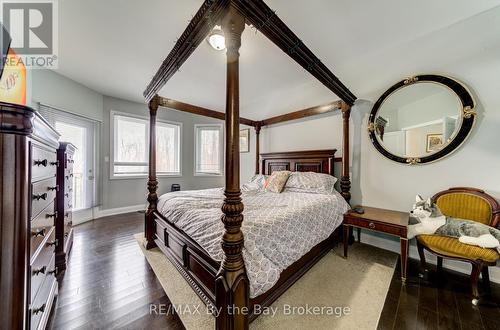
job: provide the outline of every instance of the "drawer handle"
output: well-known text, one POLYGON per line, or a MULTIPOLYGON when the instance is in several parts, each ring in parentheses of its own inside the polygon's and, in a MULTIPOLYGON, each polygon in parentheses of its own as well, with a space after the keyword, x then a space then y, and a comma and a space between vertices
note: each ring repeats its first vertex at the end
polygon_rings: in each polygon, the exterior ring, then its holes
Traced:
POLYGON ((68 204, 68 208, 71 209, 73 207, 72 204, 68 204))
POLYGON ((44 237, 45 235, 45 233, 46 229, 44 228, 38 231, 35 231, 31 233, 33 237, 36 237, 40 236, 44 237))
POLYGON ((66 212, 65 215, 66 218, 69 217, 69 212, 66 212))
POLYGON ((50 165, 53 166, 58 166, 59 165, 59 161, 57 160, 54 162, 50 162, 50 165))
POLYGON ((58 268, 56 267, 52 270, 47 272, 48 275, 51 275, 56 276, 58 273, 58 268))
POLYGON ((67 179, 69 179, 69 176, 67 175, 64 177, 67 179))
POLYGON ((46 214, 46 218, 56 218, 57 216, 57 212, 55 212, 51 214, 49 213, 46 214))
POLYGON ((375 224, 372 222, 370 222, 368 226, 370 227, 368 228, 374 229, 375 228, 375 224))
POLYGON ((44 193, 40 194, 36 195, 36 194, 32 196, 34 200, 38 200, 37 201, 41 199, 46 200, 47 196, 47 193, 44 193))
POLYGON ((58 185, 57 185, 53 187, 48 187, 47 189, 50 191, 57 191, 58 189, 58 185))
POLYGON ((46 268, 46 266, 42 266, 42 267, 35 269, 32 271, 33 275, 34 276, 38 276, 40 274, 45 274, 46 268))
POLYGON ((68 237, 69 236, 69 232, 66 232, 64 235, 64 237, 68 237))
POLYGON ((57 246, 58 245, 58 241, 57 239, 53 240, 55 241, 47 242, 47 246, 49 247, 53 246, 57 246))
POLYGON ((33 309, 33 314, 36 315, 40 313, 43 313, 45 310, 46 304, 44 303, 43 305, 37 308, 33 309))
POLYGON ((68 176, 73 177, 73 173, 72 173, 68 176))
POLYGON ((34 160, 34 165, 38 166, 42 166, 46 167, 48 163, 47 159, 40 160, 38 159, 36 160, 34 160))

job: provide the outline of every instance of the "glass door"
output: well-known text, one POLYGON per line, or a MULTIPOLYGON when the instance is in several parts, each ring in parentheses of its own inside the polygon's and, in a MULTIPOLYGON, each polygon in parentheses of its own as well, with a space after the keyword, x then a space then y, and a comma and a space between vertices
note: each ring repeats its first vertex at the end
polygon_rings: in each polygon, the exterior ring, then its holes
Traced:
POLYGON ((94 128, 92 124, 85 120, 79 120, 75 118, 68 119, 64 118, 62 119, 56 118, 55 123, 55 127, 61 136, 59 142, 71 142, 76 148, 74 159, 74 163, 73 172, 74 176, 73 183, 73 192, 74 210, 89 209, 93 204, 94 176, 94 128))

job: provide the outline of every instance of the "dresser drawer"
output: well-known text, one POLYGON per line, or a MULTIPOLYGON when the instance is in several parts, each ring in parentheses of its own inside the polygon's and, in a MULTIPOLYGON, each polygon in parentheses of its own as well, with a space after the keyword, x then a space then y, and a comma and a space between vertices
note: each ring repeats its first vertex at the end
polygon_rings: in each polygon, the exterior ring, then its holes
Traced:
POLYGON ((66 168, 72 167, 74 163, 74 155, 72 154, 67 154, 66 157, 66 168))
POLYGON ((47 228, 46 239, 42 241, 38 248, 32 256, 30 260, 30 265, 33 267, 40 267, 47 264, 50 260, 52 254, 54 253, 56 244, 55 235, 55 227, 47 228))
POLYGON ((376 231, 394 235, 399 236, 406 236, 405 230, 407 229, 401 227, 395 226, 389 224, 361 218, 353 217, 345 217, 344 223, 358 227, 370 229, 376 231))
POLYGON ((38 180, 55 175, 57 166, 56 151, 36 144, 32 144, 32 181, 38 180))
POLYGON ((72 227, 71 223, 66 223, 64 226, 64 236, 65 238, 68 237, 72 228, 72 227))
POLYGON ((44 329, 46 325, 49 318, 51 308, 54 301, 54 297, 57 291, 57 282, 55 277, 51 276, 47 276, 43 282, 35 298, 30 307, 31 320, 30 321, 30 330, 37 330, 44 329))
POLYGON ((68 198, 65 198, 65 210, 71 210, 73 209, 73 205, 72 196, 68 198))
POLYGON ((55 261, 55 255, 53 252, 50 259, 47 263, 37 267, 31 267, 31 303, 34 302, 41 287, 45 279, 51 277, 56 278, 57 272, 56 274, 55 261))
POLYGON ((72 211, 67 209, 66 210, 64 214, 64 220, 65 226, 67 225, 71 226, 72 224, 72 211))
POLYGON ((65 253, 69 253, 70 246, 72 242, 73 230, 71 226, 68 226, 65 230, 64 241, 64 245, 63 249, 65 253))
POLYGON ((32 218, 36 217, 43 209, 53 201, 56 195, 57 186, 56 183, 56 177, 54 177, 37 182, 32 185, 32 207, 31 212, 32 218))
POLYGON ((56 214, 54 207, 54 202, 51 202, 38 216, 31 221, 31 251, 30 258, 34 254, 49 233, 51 229, 54 225, 54 221, 56 214))

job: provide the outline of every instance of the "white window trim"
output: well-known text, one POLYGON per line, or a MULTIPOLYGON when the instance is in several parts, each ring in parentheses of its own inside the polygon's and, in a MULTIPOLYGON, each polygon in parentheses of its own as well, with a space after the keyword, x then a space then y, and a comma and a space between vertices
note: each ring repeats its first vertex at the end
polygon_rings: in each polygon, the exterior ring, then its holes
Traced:
POLYGON ((201 177, 220 177, 224 176, 225 164, 224 159, 225 161, 225 145, 224 141, 225 137, 224 126, 223 124, 214 124, 211 123, 207 124, 194 124, 194 150, 193 175, 201 177), (217 174, 201 173, 197 172, 197 155, 198 145, 197 132, 199 127, 218 127, 221 133, 220 144, 221 155, 220 156, 221 172, 217 174))
MULTIPOLYGON (((117 180, 140 179, 148 178, 148 174, 115 175, 114 170, 114 165, 121 162, 114 162, 114 146, 115 142, 114 137, 115 130, 114 119, 115 115, 145 120, 147 124, 147 139, 146 143, 147 151, 147 160, 146 166, 149 166, 149 126, 150 118, 145 116, 138 115, 130 113, 111 110, 110 113, 110 147, 109 168, 110 172, 109 177, 110 180, 117 180)), ((170 174, 166 173, 156 173, 156 177, 169 177, 174 178, 183 176, 182 166, 183 130, 183 123, 159 119, 157 118, 156 122, 179 126, 179 173, 174 173, 170 174)), ((137 165, 144 166, 144 163, 137 163, 137 165)))

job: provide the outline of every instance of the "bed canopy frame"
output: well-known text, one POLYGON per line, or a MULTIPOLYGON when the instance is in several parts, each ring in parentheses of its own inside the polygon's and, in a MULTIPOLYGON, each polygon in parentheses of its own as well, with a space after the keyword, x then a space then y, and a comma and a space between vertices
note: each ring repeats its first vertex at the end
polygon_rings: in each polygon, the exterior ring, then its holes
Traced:
POLYGON ((216 316, 216 329, 248 329, 249 321, 257 316, 252 312, 252 304, 269 305, 304 273, 330 248, 329 241, 320 243, 306 255, 283 272, 284 278, 268 293, 250 300, 249 295, 249 282, 242 254, 244 239, 241 229, 243 207, 240 188, 239 135, 240 123, 254 127, 256 134, 256 161, 255 172, 259 174, 259 135, 261 127, 338 110, 342 111, 343 125, 342 158, 334 158, 334 151, 314 151, 303 153, 269 154, 263 158, 321 159, 328 163, 328 173, 333 174, 333 161, 341 161, 342 167, 340 182, 341 194, 349 203, 350 197, 349 154, 349 120, 351 108, 357 98, 312 52, 262 0, 205 0, 154 76, 144 92, 144 97, 149 104, 150 116, 150 135, 148 193, 148 206, 145 217, 145 248, 150 249, 156 247, 159 237, 158 223, 166 226, 167 222, 157 222, 162 216, 157 209, 158 197, 157 193, 158 183, 156 173, 156 117, 159 106, 204 116, 225 120, 225 198, 222 206, 224 231, 221 241, 224 256, 219 265, 198 256, 204 253, 189 237, 183 237, 179 230, 172 227, 169 233, 184 244, 176 260, 173 256, 172 247, 160 247, 203 300, 221 311, 216 316), (241 45, 241 36, 246 24, 252 25, 262 33, 306 70, 338 96, 342 100, 258 121, 239 117, 239 49, 241 45), (221 25, 226 41, 226 108, 224 113, 162 97, 157 94, 216 25, 221 25), (186 272, 186 263, 193 262, 196 268, 218 268, 211 280, 215 281, 212 292, 206 288, 213 284, 202 278, 204 273, 186 272), (190 251, 198 259, 186 260, 190 251), (209 292, 213 294, 212 300, 206 297, 209 292))

